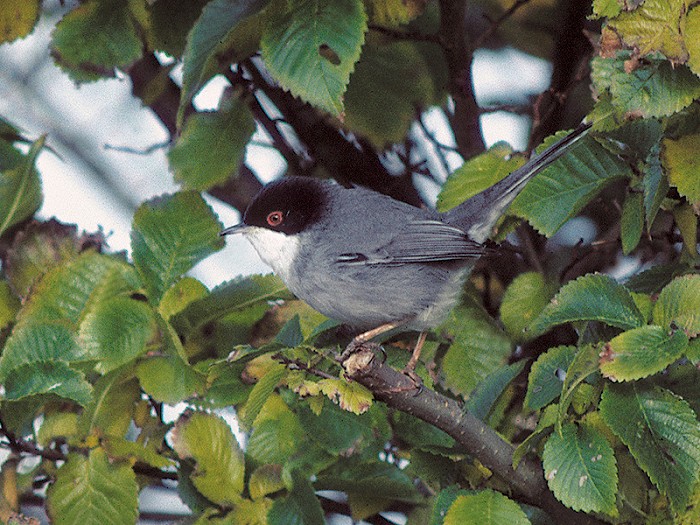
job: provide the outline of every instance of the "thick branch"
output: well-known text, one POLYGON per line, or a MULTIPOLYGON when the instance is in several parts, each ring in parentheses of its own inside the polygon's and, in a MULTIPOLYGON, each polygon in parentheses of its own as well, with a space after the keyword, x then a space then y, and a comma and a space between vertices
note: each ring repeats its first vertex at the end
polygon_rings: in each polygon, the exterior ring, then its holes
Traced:
POLYGON ((515 470, 511 467, 514 448, 506 442, 491 428, 465 410, 455 401, 426 388, 417 391, 412 379, 375 359, 375 355, 370 345, 366 345, 342 362, 349 377, 371 390, 376 398, 392 407, 415 416, 448 433, 470 454, 508 483, 517 494, 531 504, 542 508, 558 523, 589 525, 599 524, 599 521, 585 514, 575 512, 557 501, 549 490, 539 463, 524 458, 515 470))
POLYGON ((463 158, 470 158, 484 151, 485 146, 481 132, 479 120, 480 113, 474 95, 471 70, 473 56, 468 48, 466 40, 466 8, 467 2, 463 0, 440 0, 440 34, 449 75, 449 91, 454 103, 454 111, 450 119, 457 146, 463 158))

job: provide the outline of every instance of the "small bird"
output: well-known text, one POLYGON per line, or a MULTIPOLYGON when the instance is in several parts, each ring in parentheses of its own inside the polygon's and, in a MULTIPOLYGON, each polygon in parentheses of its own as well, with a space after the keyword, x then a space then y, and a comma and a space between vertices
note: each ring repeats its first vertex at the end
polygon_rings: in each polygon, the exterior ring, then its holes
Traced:
POLYGON ((265 186, 254 198, 246 210, 241 223, 223 230, 220 235, 243 233, 265 263, 269 265, 295 295, 323 314, 360 331, 351 344, 360 345, 383 333, 398 327, 421 332, 405 371, 412 378, 428 330, 440 324, 460 299, 463 284, 478 259, 486 250, 485 244, 496 222, 529 180, 563 154, 589 130, 590 125, 585 123, 497 183, 445 213, 415 207, 361 187, 346 188, 332 181, 296 176, 284 177, 265 186))

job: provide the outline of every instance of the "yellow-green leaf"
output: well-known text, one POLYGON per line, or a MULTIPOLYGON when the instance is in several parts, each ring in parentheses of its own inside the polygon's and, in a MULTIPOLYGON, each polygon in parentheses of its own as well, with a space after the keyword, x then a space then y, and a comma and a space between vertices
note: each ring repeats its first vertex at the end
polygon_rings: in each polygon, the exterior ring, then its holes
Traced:
POLYGON ((5 42, 11 42, 19 38, 24 38, 32 32, 39 17, 41 6, 41 0, 4 0, 0 6, 0 43, 5 42))
POLYGON ((679 277, 675 279, 662 290, 654 306, 653 313, 654 323, 666 329, 679 328, 686 332, 689 337, 694 337, 700 334, 700 275, 693 274, 679 277))
POLYGON ((697 156, 700 149, 700 134, 693 134, 681 137, 677 140, 664 139, 663 143, 662 160, 667 172, 670 185, 676 187, 679 193, 693 203, 700 202, 700 161, 697 156))

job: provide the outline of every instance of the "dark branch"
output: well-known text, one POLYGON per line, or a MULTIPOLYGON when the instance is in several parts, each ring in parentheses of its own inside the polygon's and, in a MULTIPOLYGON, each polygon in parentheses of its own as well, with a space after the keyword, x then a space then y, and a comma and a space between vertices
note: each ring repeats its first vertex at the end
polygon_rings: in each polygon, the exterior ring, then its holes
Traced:
POLYGON ((455 401, 426 388, 416 391, 414 381, 407 376, 380 362, 371 349, 373 345, 366 345, 342 363, 348 377, 368 388, 376 398, 389 406, 415 416, 444 431, 452 437, 469 453, 509 484, 516 494, 531 504, 542 508, 558 523, 572 523, 586 525, 601 524, 597 520, 585 514, 575 512, 557 501, 549 490, 540 464, 525 457, 516 470, 512 469, 513 447, 502 439, 493 429, 465 410, 455 401))

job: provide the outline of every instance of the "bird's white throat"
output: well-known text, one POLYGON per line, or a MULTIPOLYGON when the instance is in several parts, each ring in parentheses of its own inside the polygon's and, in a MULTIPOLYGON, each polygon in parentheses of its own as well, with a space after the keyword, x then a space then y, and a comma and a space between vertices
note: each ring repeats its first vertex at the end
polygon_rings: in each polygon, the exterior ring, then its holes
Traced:
POLYGON ((242 233, 251 243, 262 260, 273 269, 276 274, 285 281, 287 281, 291 271, 292 264, 299 250, 299 239, 295 236, 289 236, 283 233, 269 230, 265 228, 250 226, 245 229, 242 233))

